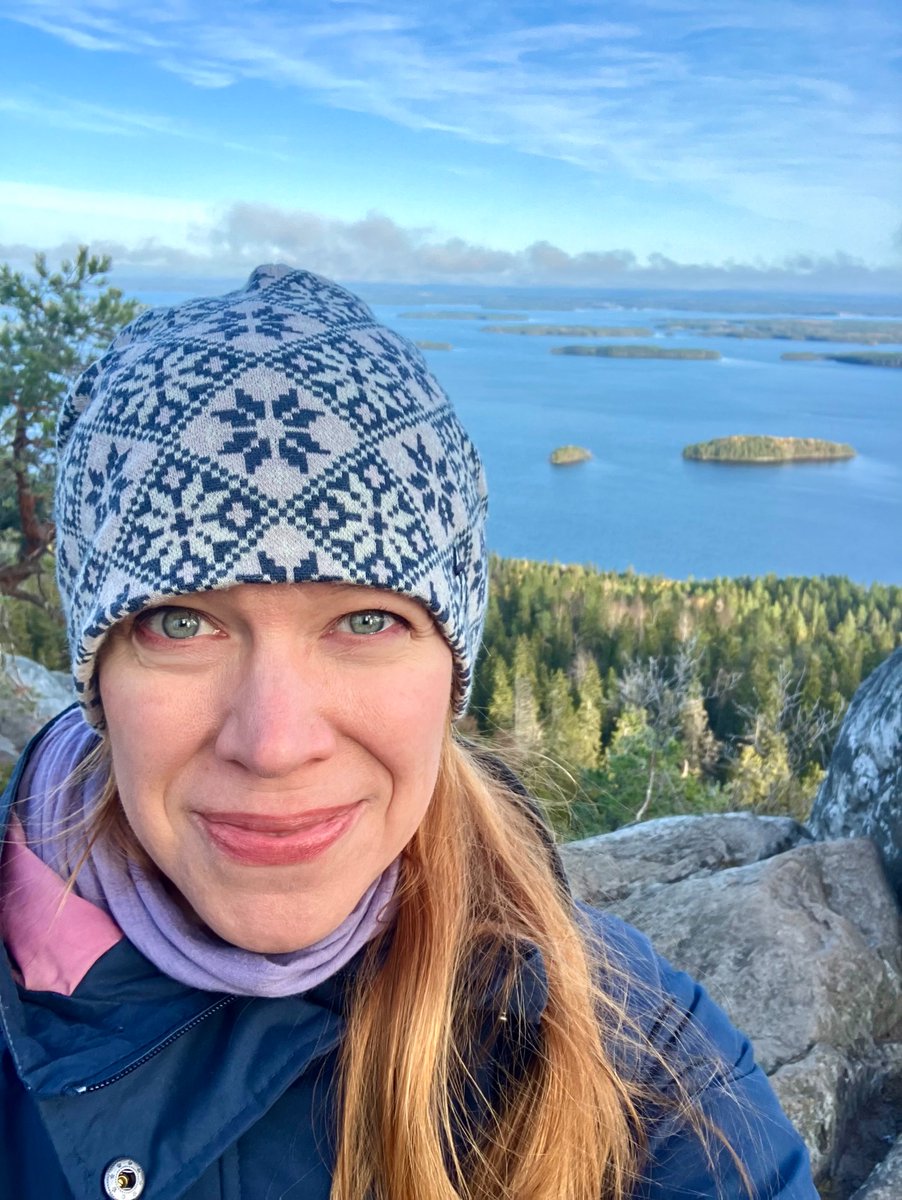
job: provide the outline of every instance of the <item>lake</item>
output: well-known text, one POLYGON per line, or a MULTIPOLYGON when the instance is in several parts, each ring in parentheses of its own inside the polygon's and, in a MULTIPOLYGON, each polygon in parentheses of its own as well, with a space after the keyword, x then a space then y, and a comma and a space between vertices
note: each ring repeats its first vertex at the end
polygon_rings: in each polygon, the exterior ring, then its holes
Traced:
MULTIPOLYGON (((824 362, 780 362, 780 354, 791 351, 833 352, 873 349, 862 345, 708 337, 687 333, 655 337, 655 345, 719 350, 721 361, 618 360, 551 355, 551 346, 612 340, 483 333, 485 321, 442 318, 404 319, 416 304, 373 304, 379 318, 411 339, 452 343, 452 351, 423 351, 483 455, 490 487, 489 544, 500 555, 569 562, 676 577, 839 574, 861 582, 902 583, 902 371, 824 362), (766 466, 733 466, 683 461, 685 444, 733 434, 815 437, 852 444, 859 454, 851 461, 766 466), (578 466, 551 467, 550 450, 568 442, 589 448, 594 459, 578 466)), ((617 308, 530 310, 527 319, 536 324, 634 326, 687 317, 685 310, 617 308)), ((718 317, 718 312, 694 311, 692 317, 718 317)), ((878 349, 902 350, 902 320, 899 343, 878 349)))

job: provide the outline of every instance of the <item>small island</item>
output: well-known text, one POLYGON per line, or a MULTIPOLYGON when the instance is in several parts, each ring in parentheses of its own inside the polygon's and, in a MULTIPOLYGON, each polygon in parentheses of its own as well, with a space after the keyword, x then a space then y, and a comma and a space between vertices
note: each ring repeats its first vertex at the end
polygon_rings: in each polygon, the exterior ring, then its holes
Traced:
POLYGON ((682 453, 684 459, 699 461, 733 464, 779 464, 793 462, 834 461, 854 458, 856 453, 850 445, 813 438, 780 437, 761 435, 733 435, 687 446, 682 453))
POLYGON ((592 458, 591 452, 585 448, 574 445, 567 445, 554 449, 550 455, 550 461, 552 465, 572 465, 586 461, 592 458))
POLYGON ((783 361, 811 361, 815 360, 835 362, 848 365, 871 366, 900 369, 902 365, 902 352, 888 351, 864 351, 860 352, 834 353, 788 352, 780 355, 783 361))
POLYGON ((551 348, 550 353, 558 355, 565 355, 628 359, 707 360, 718 360, 722 357, 718 351, 695 348, 667 348, 645 344, 629 344, 625 345, 568 345, 551 348))
POLYGON ((453 348, 451 343, 439 341, 425 340, 419 340, 414 343, 420 350, 441 351, 449 351, 453 348))
POLYGON ((487 325, 480 332, 498 334, 511 334, 523 336, 594 337, 650 337, 654 333, 649 327, 568 325, 530 324, 511 324, 507 325, 487 325))

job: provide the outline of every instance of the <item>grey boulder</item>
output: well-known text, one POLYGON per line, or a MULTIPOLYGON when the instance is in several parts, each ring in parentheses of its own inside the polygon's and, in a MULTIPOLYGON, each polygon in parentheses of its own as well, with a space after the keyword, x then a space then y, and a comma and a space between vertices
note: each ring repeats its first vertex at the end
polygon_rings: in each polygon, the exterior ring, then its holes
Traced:
POLYGON ((603 906, 649 887, 653 889, 702 874, 709 875, 727 868, 760 861, 811 840, 805 828, 792 818, 736 813, 662 817, 559 847, 565 868, 574 891, 587 902, 603 906))
POLYGON ((75 697, 69 677, 65 673, 52 671, 25 657, 11 654, 1 654, 0 659, 0 756, 8 761, 17 757, 27 742, 42 726, 74 701, 75 697))
POLYGON ((827 775, 816 797, 808 824, 813 836, 822 839, 862 836, 870 837, 879 848, 889 879, 898 896, 902 899, 902 649, 899 649, 868 676, 855 693, 840 730, 830 761, 827 775))
POLYGON ((717 817, 686 817, 654 822, 562 847, 566 869, 577 896, 609 908, 646 933, 664 956, 700 980, 753 1041, 759 1061, 808 1146, 816 1178, 831 1200, 847 1200, 886 1151, 886 1137, 897 1130, 898 1104, 884 1102, 902 1087, 902 950, 897 902, 886 880, 875 845, 866 839, 813 844, 796 822, 736 814, 717 817))

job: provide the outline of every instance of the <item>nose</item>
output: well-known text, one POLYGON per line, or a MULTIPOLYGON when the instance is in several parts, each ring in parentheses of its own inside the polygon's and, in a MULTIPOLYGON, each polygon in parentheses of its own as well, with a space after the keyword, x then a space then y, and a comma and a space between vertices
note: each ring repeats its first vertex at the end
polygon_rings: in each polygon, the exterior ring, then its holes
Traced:
POLYGON ((260 778, 285 778, 310 763, 327 759, 335 750, 337 737, 331 706, 331 691, 321 666, 286 647, 271 653, 251 653, 243 666, 231 697, 226 699, 223 718, 216 740, 216 753, 224 760, 236 763, 260 778))

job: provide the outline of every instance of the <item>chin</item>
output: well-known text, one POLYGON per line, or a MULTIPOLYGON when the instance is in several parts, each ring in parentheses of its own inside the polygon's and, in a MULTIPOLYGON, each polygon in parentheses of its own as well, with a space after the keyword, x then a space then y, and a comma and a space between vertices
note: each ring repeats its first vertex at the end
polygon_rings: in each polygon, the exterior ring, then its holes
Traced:
POLYGON ((205 921, 209 929, 226 942, 240 949, 255 953, 268 955, 293 953, 306 948, 328 936, 342 922, 340 917, 331 923, 318 921, 304 922, 303 927, 291 926, 285 919, 274 922, 260 921, 253 924, 205 921))
POLYGON ((244 950, 265 955, 292 954, 304 949, 325 937, 325 933, 312 938, 300 938, 288 939, 283 936, 264 937, 259 935, 234 940, 233 944, 244 950))
POLYGON ((270 932, 257 926, 253 930, 230 927, 209 925, 212 931, 226 942, 242 950, 265 955, 290 954, 312 945, 327 935, 316 930, 311 934, 304 935, 300 933, 293 935, 287 934, 284 928, 270 932))

